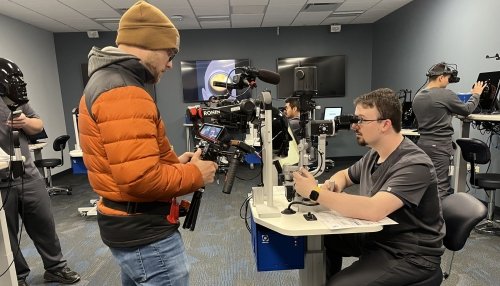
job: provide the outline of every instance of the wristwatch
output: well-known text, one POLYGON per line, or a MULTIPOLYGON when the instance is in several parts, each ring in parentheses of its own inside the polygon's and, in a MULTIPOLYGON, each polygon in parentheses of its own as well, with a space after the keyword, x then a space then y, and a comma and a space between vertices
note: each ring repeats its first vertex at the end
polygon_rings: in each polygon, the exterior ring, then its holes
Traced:
POLYGON ((319 186, 315 186, 317 187, 311 191, 309 195, 309 199, 314 200, 312 201, 317 201, 319 197, 319 191, 321 190, 319 186))

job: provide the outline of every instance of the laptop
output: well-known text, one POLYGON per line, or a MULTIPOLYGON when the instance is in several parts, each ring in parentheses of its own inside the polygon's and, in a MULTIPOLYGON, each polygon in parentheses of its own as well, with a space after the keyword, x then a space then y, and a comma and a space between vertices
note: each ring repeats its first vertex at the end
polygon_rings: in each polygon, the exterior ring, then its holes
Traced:
POLYGON ((325 107, 324 109, 324 113, 323 120, 334 120, 335 117, 341 115, 342 115, 342 107, 325 107))
POLYGON ((480 96, 479 106, 475 109, 473 113, 480 113, 487 114, 497 112, 499 111, 498 100, 498 90, 500 83, 500 71, 496 71, 490 72, 479 73, 477 81, 481 81, 486 82, 486 85, 481 95, 480 96))

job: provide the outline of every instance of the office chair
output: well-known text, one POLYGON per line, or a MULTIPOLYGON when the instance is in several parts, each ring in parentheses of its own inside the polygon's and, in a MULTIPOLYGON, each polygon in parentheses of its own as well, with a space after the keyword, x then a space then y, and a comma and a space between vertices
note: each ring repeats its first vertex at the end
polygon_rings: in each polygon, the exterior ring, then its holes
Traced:
POLYGON ((477 224, 485 218, 487 214, 487 209, 484 204, 470 194, 464 193, 455 193, 445 197, 442 201, 442 205, 443 217, 445 221, 446 230, 446 234, 443 240, 443 243, 447 250, 453 251, 450 263, 449 262, 447 271, 443 273, 440 267, 435 271, 434 275, 427 279, 411 285, 414 286, 428 286, 441 285, 442 281, 448 278, 451 272, 452 265, 455 252, 463 248, 471 232, 477 224))
POLYGON ((55 158, 35 160, 34 163, 37 167, 41 167, 45 168, 46 180, 46 187, 47 191, 50 196, 55 195, 62 193, 66 193, 67 195, 71 195, 71 186, 53 186, 51 173, 51 169, 60 166, 64 165, 64 158, 63 151, 66 146, 66 144, 70 137, 69 135, 61 135, 54 140, 53 145, 53 150, 61 152, 61 159, 55 158))
POLYGON ((486 234, 500 235, 500 225, 498 221, 494 220, 495 198, 496 190, 500 189, 500 173, 475 173, 475 164, 486 164, 490 162, 491 156, 490 150, 487 144, 480 140, 473 138, 461 138, 456 140, 461 149, 462 156, 464 160, 470 163, 470 184, 476 187, 484 189, 489 198, 488 205, 488 212, 486 221, 475 228, 476 232, 486 234))

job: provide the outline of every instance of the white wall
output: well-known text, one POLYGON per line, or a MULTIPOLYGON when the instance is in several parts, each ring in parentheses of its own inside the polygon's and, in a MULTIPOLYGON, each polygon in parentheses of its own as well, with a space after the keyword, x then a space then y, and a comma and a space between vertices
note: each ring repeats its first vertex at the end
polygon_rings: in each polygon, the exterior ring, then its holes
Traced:
MULTIPOLYGON (((60 153, 53 150, 52 143, 55 138, 60 135, 66 134, 66 128, 62 102, 56 58, 53 35, 52 33, 2 15, 0 15, 0 57, 6 58, 16 63, 22 71, 24 75, 24 79, 27 84, 27 88, 29 103, 41 117, 44 122, 45 128, 49 137, 48 141, 49 145, 42 150, 43 158, 60 158, 60 153)), ((55 169, 54 173, 70 168, 71 164, 69 159, 68 150, 73 148, 67 148, 65 154, 65 163, 63 167, 55 169)), ((74 137, 74 133, 69 135, 74 137)))

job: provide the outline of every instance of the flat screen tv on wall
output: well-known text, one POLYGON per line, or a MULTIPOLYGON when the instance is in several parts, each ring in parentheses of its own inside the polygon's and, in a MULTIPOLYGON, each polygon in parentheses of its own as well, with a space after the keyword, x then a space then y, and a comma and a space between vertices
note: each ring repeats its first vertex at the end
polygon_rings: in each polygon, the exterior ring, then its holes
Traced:
POLYGON ((305 57, 283 58, 278 58, 277 63, 277 68, 280 75, 280 83, 278 86, 278 98, 286 98, 292 96, 294 91, 294 68, 302 66, 316 66, 317 72, 317 86, 318 92, 317 97, 342 97, 346 95, 345 81, 346 65, 346 56, 342 55, 338 55, 334 56, 305 57))
MULTIPOLYGON (((228 90, 224 87, 219 87, 214 85, 214 81, 223 82, 232 82, 232 78, 238 73, 237 67, 249 66, 249 59, 227 59, 225 60, 199 60, 181 61, 181 72, 183 87, 183 99, 185 103, 208 101, 212 96, 219 96, 228 95, 228 90)), ((246 98, 251 92, 247 89, 243 89, 241 90, 232 90, 230 94, 229 93, 230 98, 246 98)))

